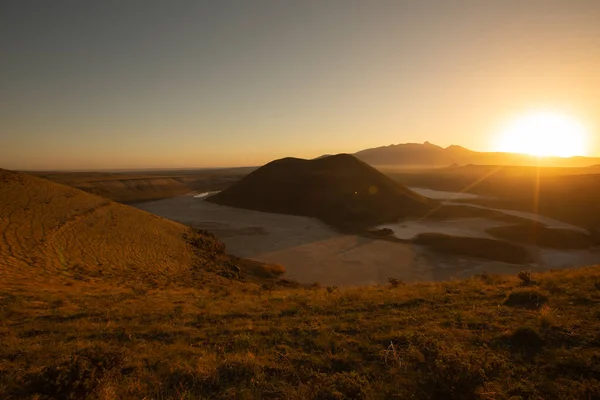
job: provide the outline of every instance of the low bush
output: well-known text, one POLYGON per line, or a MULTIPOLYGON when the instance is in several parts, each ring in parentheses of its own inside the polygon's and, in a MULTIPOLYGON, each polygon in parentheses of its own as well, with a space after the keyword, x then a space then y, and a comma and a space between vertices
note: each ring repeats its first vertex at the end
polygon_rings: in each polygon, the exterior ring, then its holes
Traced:
POLYGON ((509 338, 510 344, 515 347, 520 349, 533 351, 534 350, 538 350, 542 347, 543 343, 543 339, 539 332, 535 328, 528 326, 521 326, 513 331, 509 338))
POLYGON ((523 286, 528 286, 532 284, 533 282, 531 277, 531 273, 528 271, 520 271, 517 275, 518 278, 520 279, 523 286))
POLYGON ((517 289, 511 292, 508 296, 504 302, 505 305, 513 307, 517 307, 537 309, 541 308, 548 300, 548 296, 541 291, 537 289, 531 288, 524 288, 522 289, 517 289))

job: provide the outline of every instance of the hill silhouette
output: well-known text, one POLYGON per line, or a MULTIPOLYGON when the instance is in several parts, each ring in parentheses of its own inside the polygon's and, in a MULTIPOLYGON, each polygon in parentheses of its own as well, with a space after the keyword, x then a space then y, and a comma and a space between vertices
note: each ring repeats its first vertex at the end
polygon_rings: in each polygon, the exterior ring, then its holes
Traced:
POLYGON ((225 254, 223 244, 211 236, 194 231, 183 225, 76 189, 24 174, 0 169, 0 273, 5 282, 26 282, 30 284, 70 280, 90 281, 97 280, 123 282, 142 281, 160 283, 172 282, 183 283, 202 278, 205 273, 213 272, 226 276, 238 270, 235 265, 237 260, 225 254))
POLYGON ((367 149, 354 153, 357 158, 371 165, 394 167, 443 167, 453 164, 497 165, 532 166, 542 165, 547 166, 578 167, 587 167, 600 162, 599 158, 577 157, 566 158, 556 157, 547 157, 541 158, 523 154, 500 152, 478 152, 456 145, 452 145, 445 148, 427 142, 421 143, 410 143, 398 144, 367 149))
POLYGON ((258 169, 227 189, 209 198, 208 201, 224 205, 261 211, 316 217, 334 226, 347 229, 362 228, 371 225, 410 216, 420 216, 436 205, 437 203, 418 194, 397 183, 367 164, 348 154, 340 154, 332 156, 310 160, 287 158, 274 161, 258 169))

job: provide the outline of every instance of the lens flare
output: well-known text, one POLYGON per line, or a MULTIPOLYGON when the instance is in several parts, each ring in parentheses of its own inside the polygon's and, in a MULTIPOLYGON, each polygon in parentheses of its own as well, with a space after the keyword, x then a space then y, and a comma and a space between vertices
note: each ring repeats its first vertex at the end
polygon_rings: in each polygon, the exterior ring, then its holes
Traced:
POLYGON ((587 154, 587 132, 583 125, 575 119, 566 115, 553 112, 536 112, 521 117, 515 120, 502 131, 496 147, 498 151, 529 154, 540 157, 550 156, 569 157, 587 154))

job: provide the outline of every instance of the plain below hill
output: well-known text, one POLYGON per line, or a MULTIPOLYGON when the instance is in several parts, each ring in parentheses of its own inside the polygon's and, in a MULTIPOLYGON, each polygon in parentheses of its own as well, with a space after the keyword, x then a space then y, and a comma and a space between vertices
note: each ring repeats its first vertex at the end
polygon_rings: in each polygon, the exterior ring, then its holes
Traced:
POLYGON ((3 283, 17 282, 35 285, 52 282, 92 281, 129 282, 142 281, 146 283, 188 283, 203 277, 207 273, 216 273, 223 276, 239 273, 238 261, 225 253, 223 244, 211 236, 193 230, 183 225, 79 190, 25 174, 0 169, 0 273, 3 283))
POLYGON ((344 229, 359 229, 400 218, 421 216, 436 206, 437 202, 426 198, 399 184, 367 164, 348 154, 341 154, 310 160, 287 158, 276 160, 260 168, 225 190, 209 198, 208 201, 224 205, 267 212, 289 214, 316 217, 333 226, 344 229))
POLYGON ((78 172, 42 171, 30 172, 30 174, 50 180, 54 182, 66 185, 122 203, 128 204, 173 197, 192 192, 205 192, 223 189, 255 169, 254 167, 239 167, 232 168, 173 170, 128 171, 108 172, 78 172))

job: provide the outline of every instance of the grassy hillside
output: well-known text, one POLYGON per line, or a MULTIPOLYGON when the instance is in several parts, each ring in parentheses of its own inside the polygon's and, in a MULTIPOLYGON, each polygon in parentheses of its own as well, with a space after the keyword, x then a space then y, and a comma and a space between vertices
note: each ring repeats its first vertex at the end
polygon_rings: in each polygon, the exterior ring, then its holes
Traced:
POLYGON ((390 285, 356 288, 304 287, 289 281, 253 278, 258 273, 270 278, 282 270, 230 257, 216 239, 183 226, 80 191, 21 174, 0 170, 0 399, 393 399, 600 399, 600 267, 503 277, 485 274, 468 280, 406 285, 390 277, 390 285))
POLYGON ((215 272, 226 276, 232 271, 237 272, 240 261, 225 254, 223 245, 211 236, 198 233, 181 224, 86 193, 82 191, 24 174, 0 170, 0 272, 4 282, 24 283, 32 285, 49 282, 94 281, 132 282, 136 281, 151 282, 158 284, 193 282, 208 272, 215 272))
POLYGON ((165 288, 80 285, 29 289, 1 284, 0 301, 0 398, 18 398, 177 399, 260 399, 597 399, 600 395, 600 267, 576 270, 517 277, 482 276, 463 281, 404 285, 394 281, 388 287, 280 289, 232 282, 231 286, 186 288, 165 288))

